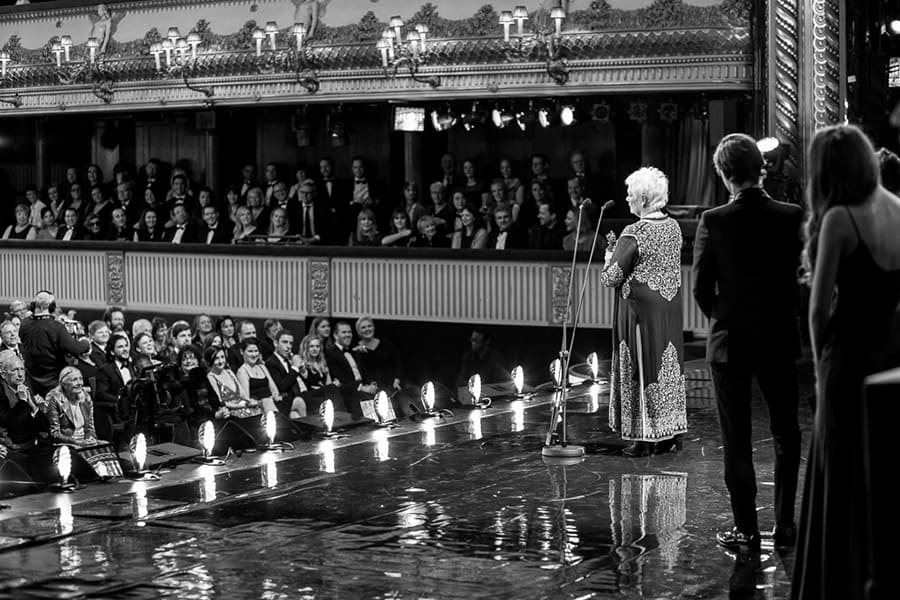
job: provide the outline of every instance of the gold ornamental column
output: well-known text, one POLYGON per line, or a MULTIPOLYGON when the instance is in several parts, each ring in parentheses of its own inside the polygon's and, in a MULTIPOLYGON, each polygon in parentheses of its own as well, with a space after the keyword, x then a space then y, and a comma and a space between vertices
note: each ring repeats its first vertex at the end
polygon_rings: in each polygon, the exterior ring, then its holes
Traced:
POLYGON ((767 9, 767 59, 766 70, 768 135, 773 135, 783 142, 790 143, 792 151, 787 163, 803 177, 806 148, 816 128, 845 121, 846 91, 845 9, 843 0, 769 0, 767 9))

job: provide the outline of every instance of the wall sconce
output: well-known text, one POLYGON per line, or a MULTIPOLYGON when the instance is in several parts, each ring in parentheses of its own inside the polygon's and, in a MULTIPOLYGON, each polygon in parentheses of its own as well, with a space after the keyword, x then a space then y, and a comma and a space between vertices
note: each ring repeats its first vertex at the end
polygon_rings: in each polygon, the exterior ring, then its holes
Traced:
POLYGON ((437 76, 419 76, 419 68, 426 63, 429 53, 427 39, 429 32, 427 25, 420 24, 409 30, 404 42, 402 32, 404 23, 401 17, 395 16, 390 19, 389 27, 383 31, 381 39, 375 44, 381 55, 382 66, 386 77, 396 77, 401 67, 407 67, 410 76, 414 81, 427 84, 433 88, 441 86, 441 78, 437 76))
POLYGON ((526 61, 532 58, 545 61, 547 73, 557 84, 562 85, 566 84, 569 78, 569 70, 562 56, 561 47, 562 39, 562 23, 566 17, 565 10, 559 5, 550 10, 550 18, 555 22, 552 30, 536 31, 527 35, 524 30, 524 24, 529 18, 525 5, 518 5, 512 11, 506 10, 500 12, 499 23, 503 29, 503 38, 507 46, 504 52, 508 61, 526 61), (514 22, 516 26, 515 42, 511 40, 510 29, 514 22))
POLYGON ((161 77, 181 77, 186 88, 204 95, 206 99, 205 103, 206 107, 212 104, 211 98, 214 94, 212 87, 195 86, 188 79, 196 74, 199 58, 199 47, 202 42, 200 35, 192 30, 185 39, 177 27, 169 27, 165 40, 151 44, 149 51, 153 56, 157 75, 161 77), (163 56, 165 61, 163 65, 163 56))
POLYGON ((99 41, 94 37, 88 38, 85 45, 88 51, 88 60, 73 61, 72 52, 73 43, 70 35, 62 35, 59 40, 51 45, 51 50, 55 55, 57 68, 56 73, 58 81, 62 84, 90 84, 92 93, 108 105, 112 101, 114 80, 113 73, 105 68, 102 57, 98 59, 99 41))
MULTIPOLYGON (((7 64, 12 61, 10 54, 4 51, 0 53, 0 68, 2 68, 2 77, 0 77, 0 83, 5 84, 7 76, 7 64)), ((10 104, 16 108, 20 107, 22 104, 22 100, 20 94, 16 94, 10 98, 4 98, 0 97, 0 103, 10 104)))
POLYGON ((268 21, 264 29, 260 28, 255 29, 252 35, 255 43, 258 70, 262 73, 270 73, 278 71, 290 71, 294 73, 298 84, 310 93, 315 93, 319 90, 320 84, 317 71, 318 66, 315 61, 308 43, 303 43, 307 32, 305 23, 294 23, 289 32, 295 39, 295 48, 278 49, 276 40, 279 30, 276 21, 268 21), (268 50, 264 52, 262 43, 268 38, 268 50))

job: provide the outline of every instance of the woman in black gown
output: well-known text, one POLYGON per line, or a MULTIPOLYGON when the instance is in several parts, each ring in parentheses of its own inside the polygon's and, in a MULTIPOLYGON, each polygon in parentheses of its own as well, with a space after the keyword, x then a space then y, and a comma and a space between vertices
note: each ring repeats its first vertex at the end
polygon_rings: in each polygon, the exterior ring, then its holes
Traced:
POLYGON ((817 378, 817 402, 803 497, 797 556, 791 598, 816 600, 864 598, 871 562, 865 537, 867 514, 872 503, 865 493, 862 427, 863 380, 867 376, 894 366, 887 359, 893 322, 900 293, 900 200, 881 186, 873 147, 860 129, 850 126, 835 126, 819 130, 810 144, 806 259, 812 275, 809 320, 817 378))

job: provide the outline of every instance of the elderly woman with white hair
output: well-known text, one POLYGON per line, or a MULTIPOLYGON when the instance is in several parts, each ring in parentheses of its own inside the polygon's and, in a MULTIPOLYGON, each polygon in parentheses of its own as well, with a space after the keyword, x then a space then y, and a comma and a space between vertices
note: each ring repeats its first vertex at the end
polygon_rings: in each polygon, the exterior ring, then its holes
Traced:
POLYGON ((50 437, 52 442, 82 446, 92 446, 98 443, 95 430, 93 403, 90 395, 85 388, 82 373, 75 367, 65 367, 60 373, 58 385, 49 391, 46 398, 50 437))
POLYGON ((634 443, 623 451, 627 456, 643 456, 668 452, 679 444, 679 436, 687 430, 683 353, 681 256, 682 236, 679 224, 662 212, 668 201, 668 179, 659 169, 645 166, 626 177, 628 209, 640 220, 625 227, 618 241, 607 250, 605 266, 600 279, 603 284, 616 289, 609 412, 610 427, 625 439, 634 443))

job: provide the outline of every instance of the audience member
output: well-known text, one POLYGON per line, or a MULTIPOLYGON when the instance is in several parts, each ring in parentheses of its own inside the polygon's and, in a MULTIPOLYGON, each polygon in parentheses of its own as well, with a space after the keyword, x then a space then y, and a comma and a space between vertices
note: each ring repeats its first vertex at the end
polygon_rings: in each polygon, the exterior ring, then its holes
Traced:
POLYGON ((275 343, 274 352, 266 359, 265 364, 282 400, 278 405, 278 409, 289 418, 294 419, 306 416, 307 408, 303 396, 306 391, 306 385, 300 377, 300 373, 303 366, 302 358, 293 352, 294 337, 292 333, 281 328, 275 335, 275 343))
POLYGON ((470 336, 470 348, 464 352, 461 361, 460 368, 457 378, 457 387, 466 386, 470 377, 475 374, 479 374, 484 383, 509 382, 511 370, 504 357, 493 346, 489 331, 482 327, 475 327, 470 336))
POLYGON ((353 333, 350 324, 345 321, 338 321, 335 326, 334 335, 334 343, 325 349, 325 357, 332 380, 340 389, 347 408, 356 416, 362 416, 360 401, 371 399, 377 390, 377 386, 373 379, 363 372, 359 362, 359 358, 352 350, 353 333))

